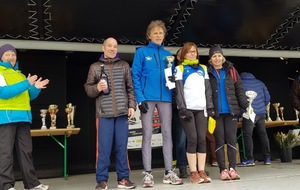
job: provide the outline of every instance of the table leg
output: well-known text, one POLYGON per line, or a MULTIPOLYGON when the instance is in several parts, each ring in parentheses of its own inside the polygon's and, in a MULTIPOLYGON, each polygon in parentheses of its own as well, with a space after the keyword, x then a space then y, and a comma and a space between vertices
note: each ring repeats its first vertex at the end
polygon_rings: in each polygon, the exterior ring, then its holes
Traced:
POLYGON ((63 151, 64 157, 64 177, 66 180, 68 176, 67 171, 67 133, 65 133, 64 136, 64 144, 63 144, 52 135, 50 133, 50 135, 55 142, 56 142, 63 148, 64 152, 63 151))
POLYGON ((243 154, 243 157, 245 161, 247 159, 246 156, 245 144, 244 140, 243 131, 244 130, 240 129, 240 133, 237 137, 236 140, 237 138, 237 143, 239 139, 240 141, 241 139, 241 142, 242 146, 240 152, 244 153, 243 154))
POLYGON ((65 133, 64 136, 64 177, 66 180, 68 176, 67 171, 67 133, 65 133))

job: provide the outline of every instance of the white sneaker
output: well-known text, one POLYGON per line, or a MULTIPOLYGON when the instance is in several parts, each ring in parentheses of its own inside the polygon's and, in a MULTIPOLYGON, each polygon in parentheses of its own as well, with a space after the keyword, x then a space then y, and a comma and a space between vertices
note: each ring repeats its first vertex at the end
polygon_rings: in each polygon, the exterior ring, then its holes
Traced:
POLYGON ((26 190, 49 190, 50 189, 49 185, 45 185, 41 184, 37 186, 30 189, 23 189, 26 190))
POLYGON ((15 190, 15 188, 9 188, 11 189, 7 189, 10 190, 15 190))
POLYGON ((144 177, 142 181, 143 181, 143 188, 153 187, 154 185, 153 175, 150 173, 143 171, 142 175, 144 175, 144 177))
POLYGON ((183 180, 179 178, 175 172, 171 170, 169 170, 167 175, 165 174, 163 179, 163 183, 166 184, 179 185, 183 184, 183 180))

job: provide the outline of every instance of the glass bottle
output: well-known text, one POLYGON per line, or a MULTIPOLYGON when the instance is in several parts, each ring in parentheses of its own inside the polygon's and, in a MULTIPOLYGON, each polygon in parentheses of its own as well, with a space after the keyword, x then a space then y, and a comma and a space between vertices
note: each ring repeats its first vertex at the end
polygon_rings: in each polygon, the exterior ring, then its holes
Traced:
POLYGON ((109 94, 109 88, 108 83, 109 85, 108 80, 108 76, 105 72, 104 70, 104 66, 102 63, 101 67, 101 71, 99 79, 100 77, 100 81, 105 82, 107 84, 107 88, 102 90, 102 91, 105 95, 109 94))

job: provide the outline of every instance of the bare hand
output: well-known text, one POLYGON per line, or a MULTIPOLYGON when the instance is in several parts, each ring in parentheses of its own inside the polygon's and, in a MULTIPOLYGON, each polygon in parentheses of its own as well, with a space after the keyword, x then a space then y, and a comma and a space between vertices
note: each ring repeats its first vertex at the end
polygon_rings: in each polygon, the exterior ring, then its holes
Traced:
POLYGON ((49 84, 49 80, 47 79, 42 80, 42 77, 41 77, 36 81, 35 86, 35 87, 39 89, 44 89, 48 87, 45 85, 49 84))
POLYGON ((108 87, 107 83, 104 81, 99 80, 101 81, 97 84, 97 88, 100 93, 103 89, 104 90, 108 88, 108 87))
POLYGON ((29 73, 27 79, 30 84, 31 85, 35 84, 38 77, 37 75, 30 76, 32 75, 29 73))
POLYGON ((130 119, 134 118, 135 114, 135 110, 132 108, 128 108, 128 118, 130 119))

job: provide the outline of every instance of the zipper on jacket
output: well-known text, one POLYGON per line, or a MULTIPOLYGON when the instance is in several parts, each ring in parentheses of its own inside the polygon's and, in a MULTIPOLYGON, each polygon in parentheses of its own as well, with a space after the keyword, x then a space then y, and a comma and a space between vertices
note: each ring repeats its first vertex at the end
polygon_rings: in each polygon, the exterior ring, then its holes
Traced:
POLYGON ((159 63, 157 59, 155 53, 154 55, 155 61, 157 66, 159 66, 159 63))
POLYGON ((159 61, 158 64, 159 62, 160 74, 160 100, 162 100, 162 89, 163 91, 162 82, 162 72, 163 74, 162 69, 161 61, 160 57, 161 59, 160 55, 159 46, 158 49, 158 57, 159 61))
POLYGON ((112 99, 113 105, 113 113, 115 118, 117 115, 116 101, 115 96, 114 90, 115 88, 114 89, 113 74, 113 65, 110 58, 109 60, 108 58, 108 63, 110 76, 111 92, 112 99))

